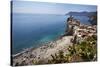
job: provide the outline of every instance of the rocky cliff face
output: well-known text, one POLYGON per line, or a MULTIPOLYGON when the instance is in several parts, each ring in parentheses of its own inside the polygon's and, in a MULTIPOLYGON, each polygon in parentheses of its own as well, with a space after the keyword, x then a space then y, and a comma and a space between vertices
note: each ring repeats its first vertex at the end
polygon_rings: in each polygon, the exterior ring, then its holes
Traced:
POLYGON ((66 26, 67 26, 65 33, 66 36, 71 35, 73 35, 76 28, 77 29, 80 25, 80 21, 76 19, 72 18, 74 17, 69 17, 66 22, 66 26))
POLYGON ((68 35, 73 36, 72 42, 74 43, 78 43, 84 41, 87 37, 96 35, 97 37, 97 32, 96 25, 86 25, 80 24, 80 21, 76 19, 72 18, 74 17, 69 17, 67 21, 66 22, 67 28, 65 32, 64 36, 70 36, 68 35))

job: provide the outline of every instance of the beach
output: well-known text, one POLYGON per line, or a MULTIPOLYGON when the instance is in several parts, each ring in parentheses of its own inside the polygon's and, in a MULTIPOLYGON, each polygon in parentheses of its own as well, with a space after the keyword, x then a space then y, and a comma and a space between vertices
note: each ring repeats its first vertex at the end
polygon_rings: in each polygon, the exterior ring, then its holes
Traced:
POLYGON ((62 51, 67 51, 67 47, 72 44, 70 41, 71 38, 73 38, 73 36, 64 36, 66 37, 61 37, 63 38, 56 40, 58 41, 48 43, 47 45, 44 45, 35 49, 32 49, 32 48, 25 51, 19 54, 15 54, 17 55, 13 56, 13 60, 14 64, 18 63, 21 64, 24 60, 27 65, 32 65, 33 63, 32 64, 33 60, 34 60, 38 62, 38 61, 42 60, 44 64, 45 63, 49 61, 48 60, 52 59, 51 56, 52 55, 53 55, 61 50, 62 51))

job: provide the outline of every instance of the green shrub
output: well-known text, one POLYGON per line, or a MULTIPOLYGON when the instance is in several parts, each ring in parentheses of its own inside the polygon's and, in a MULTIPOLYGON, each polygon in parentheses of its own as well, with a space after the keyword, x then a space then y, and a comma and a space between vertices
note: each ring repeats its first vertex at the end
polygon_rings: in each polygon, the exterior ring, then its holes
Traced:
POLYGON ((95 61, 97 58, 97 42, 96 44, 97 40, 97 37, 96 36, 92 36, 90 37, 89 37, 85 40, 79 44, 72 44, 75 46, 70 46, 68 47, 68 51, 70 53, 66 53, 66 55, 64 55, 64 52, 68 52, 66 51, 62 52, 63 51, 59 51, 58 56, 57 54, 53 55, 51 55, 52 59, 53 60, 49 60, 48 63, 62 63, 71 62, 84 61, 95 61))

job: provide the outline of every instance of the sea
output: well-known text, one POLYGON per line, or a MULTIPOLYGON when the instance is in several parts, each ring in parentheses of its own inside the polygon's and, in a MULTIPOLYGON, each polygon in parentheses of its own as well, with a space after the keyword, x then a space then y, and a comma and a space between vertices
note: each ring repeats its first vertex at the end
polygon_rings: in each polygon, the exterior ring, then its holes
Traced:
MULTIPOLYGON (((48 14, 33 14, 17 13, 13 13, 12 16, 12 23, 11 21, 12 27, 12 49, 11 47, 12 51, 12 54, 16 54, 24 50, 25 49, 33 47, 34 48, 41 46, 45 43, 53 41, 57 38, 63 34, 64 34, 66 27, 67 29, 66 24, 67 24, 66 21, 69 16, 70 15, 64 15, 48 14)), ((80 20, 82 24, 90 24, 88 20, 90 19, 86 16, 72 16, 75 18, 80 20)))

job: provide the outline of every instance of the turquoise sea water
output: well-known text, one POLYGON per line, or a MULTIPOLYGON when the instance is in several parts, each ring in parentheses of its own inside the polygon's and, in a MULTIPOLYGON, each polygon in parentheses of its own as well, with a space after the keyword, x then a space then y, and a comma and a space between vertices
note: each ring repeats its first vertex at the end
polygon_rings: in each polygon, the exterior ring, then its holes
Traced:
MULTIPOLYGON (((21 51, 26 48, 35 47, 41 46, 43 43, 52 41, 54 40, 62 34, 64 33, 66 27, 65 23, 66 25, 65 21, 67 20, 68 16, 62 15, 58 15, 42 14, 13 14, 12 21, 13 19, 12 24, 12 50, 13 54, 15 54, 21 51)), ((73 16, 78 19, 83 23, 86 24, 90 24, 86 22, 89 20, 88 19, 88 17, 84 16, 73 16)))

